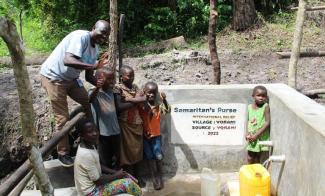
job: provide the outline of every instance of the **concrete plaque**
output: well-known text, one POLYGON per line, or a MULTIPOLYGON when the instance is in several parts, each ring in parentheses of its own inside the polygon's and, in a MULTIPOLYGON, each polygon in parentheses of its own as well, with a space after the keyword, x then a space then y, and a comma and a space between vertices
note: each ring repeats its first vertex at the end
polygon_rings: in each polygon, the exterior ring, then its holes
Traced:
POLYGON ((247 110, 247 106, 244 104, 235 104, 175 104, 171 105, 172 109, 171 114, 171 142, 175 144, 183 144, 206 145, 244 145, 244 136, 246 128, 247 110))

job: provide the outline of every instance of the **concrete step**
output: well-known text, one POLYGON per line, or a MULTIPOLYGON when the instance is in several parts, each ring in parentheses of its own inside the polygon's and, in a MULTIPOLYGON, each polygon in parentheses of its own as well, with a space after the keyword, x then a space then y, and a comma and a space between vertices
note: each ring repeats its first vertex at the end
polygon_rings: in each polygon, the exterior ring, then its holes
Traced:
MULTIPOLYGON (((56 196, 77 196, 77 192, 75 188, 76 187, 71 187, 67 188, 55 189, 54 194, 56 196)), ((40 191, 38 190, 26 190, 22 192, 21 196, 42 196, 40 191)), ((129 194, 118 194, 118 196, 132 196, 129 194)))
POLYGON ((44 162, 44 166, 48 174, 53 187, 56 189, 57 188, 64 188, 73 187, 75 186, 74 181, 74 171, 73 167, 66 168, 61 165, 59 160, 57 159, 53 160, 47 161, 44 162))
MULTIPOLYGON (((65 188, 55 189, 54 194, 56 196, 77 196, 77 193, 75 188, 73 187, 68 187, 70 188, 65 188)), ((38 190, 24 190, 21 194, 21 196, 42 196, 40 191, 38 190)))
POLYGON ((237 180, 232 180, 234 181, 229 181, 227 182, 227 186, 229 191, 229 195, 232 196, 240 196, 240 192, 239 181, 237 180))

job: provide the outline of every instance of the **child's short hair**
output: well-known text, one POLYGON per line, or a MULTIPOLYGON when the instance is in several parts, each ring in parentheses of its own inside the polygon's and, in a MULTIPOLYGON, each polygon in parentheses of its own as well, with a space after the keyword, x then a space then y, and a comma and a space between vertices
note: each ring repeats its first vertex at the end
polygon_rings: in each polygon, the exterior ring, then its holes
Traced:
POLYGON ((100 73, 112 73, 113 71, 111 67, 103 67, 101 68, 96 70, 95 75, 95 77, 98 77, 100 73))
POLYGON ((124 75, 127 71, 134 71, 132 67, 125 65, 121 67, 120 72, 120 76, 124 75))
POLYGON ((144 86, 145 91, 149 86, 156 87, 154 88, 158 89, 158 87, 157 83, 153 82, 154 81, 151 81, 147 82, 144 86))
POLYGON ((93 120, 93 119, 87 117, 83 117, 76 123, 75 128, 78 134, 81 135, 84 130, 84 126, 88 123, 94 123, 93 120))
POLYGON ((257 90, 261 90, 266 92, 267 95, 267 91, 266 87, 265 87, 261 85, 257 85, 259 86, 255 86, 253 90, 252 95, 254 96, 257 90))

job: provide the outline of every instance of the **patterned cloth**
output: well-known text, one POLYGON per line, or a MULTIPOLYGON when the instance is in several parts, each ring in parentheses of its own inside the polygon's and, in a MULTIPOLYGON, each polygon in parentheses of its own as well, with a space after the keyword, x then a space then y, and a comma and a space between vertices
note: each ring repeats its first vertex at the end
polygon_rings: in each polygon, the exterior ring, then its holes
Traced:
POLYGON ((88 194, 88 196, 107 196, 119 194, 123 193, 127 193, 136 196, 141 196, 142 194, 141 188, 133 181, 129 178, 124 178, 126 179, 119 179, 106 184, 105 185, 96 187, 93 191, 88 194))

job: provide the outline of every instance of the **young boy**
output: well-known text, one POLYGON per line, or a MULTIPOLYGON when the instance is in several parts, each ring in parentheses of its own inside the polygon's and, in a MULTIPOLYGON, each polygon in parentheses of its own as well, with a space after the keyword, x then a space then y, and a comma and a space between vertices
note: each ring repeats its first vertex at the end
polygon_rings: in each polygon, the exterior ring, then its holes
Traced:
POLYGON ((112 168, 119 168, 120 150, 120 128, 118 122, 116 111, 113 91, 114 83, 114 74, 112 70, 108 68, 102 68, 96 71, 97 86, 96 89, 90 90, 90 99, 93 117, 96 125, 100 132, 99 141, 99 151, 101 162, 105 165, 112 168), (115 161, 112 160, 115 159, 115 161))
POLYGON ((147 101, 140 110, 140 114, 143 120, 144 136, 144 154, 146 159, 149 166, 150 173, 153 180, 154 190, 161 190, 164 186, 162 178, 162 162, 163 156, 161 146, 161 138, 160 125, 161 115, 163 115, 170 112, 170 107, 167 102, 166 96, 162 91, 160 94, 161 102, 158 98, 158 85, 153 82, 149 82, 145 84, 144 90, 145 96, 146 94, 147 101), (157 176, 154 176, 156 172, 157 176))
POLYGON ((144 186, 144 182, 139 177, 138 171, 140 168, 138 163, 143 159, 143 133, 142 120, 139 114, 138 108, 140 104, 146 102, 146 97, 140 92, 138 87, 133 83, 134 79, 134 71, 131 67, 127 66, 122 66, 120 75, 121 79, 121 83, 115 86, 115 92, 118 114, 119 112, 119 123, 121 130, 121 145, 120 164, 139 179, 140 186, 144 186))
POLYGON ((249 164, 257 163, 261 163, 263 160, 260 159, 266 155, 269 147, 263 147, 258 145, 258 141, 265 141, 270 140, 270 110, 269 106, 267 102, 267 89, 263 86, 256 86, 253 90, 252 96, 254 100, 254 103, 248 106, 248 132, 245 139, 249 142, 247 148, 248 152, 247 159, 249 164))

